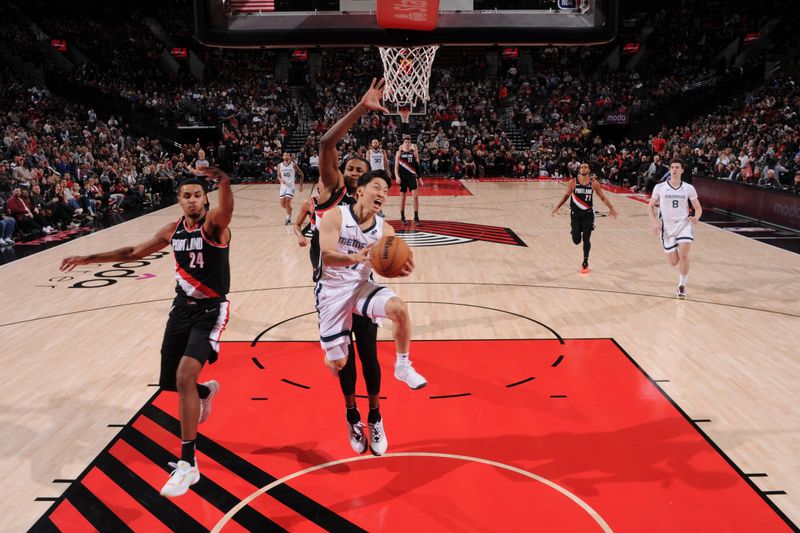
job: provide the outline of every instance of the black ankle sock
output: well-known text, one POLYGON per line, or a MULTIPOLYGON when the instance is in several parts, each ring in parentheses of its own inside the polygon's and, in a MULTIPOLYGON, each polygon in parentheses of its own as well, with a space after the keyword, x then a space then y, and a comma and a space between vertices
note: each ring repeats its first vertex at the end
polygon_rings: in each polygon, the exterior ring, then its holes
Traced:
POLYGON ((379 407, 375 406, 377 407, 370 407, 368 418, 368 422, 371 424, 378 422, 381 420, 381 415, 379 409, 379 407))
POLYGON ((414 211, 414 217, 415 219, 419 219, 418 212, 419 211, 414 211))
POLYGON ((357 424, 360 420, 360 414, 356 406, 348 407, 347 406, 346 413, 347 420, 349 424, 357 424))
POLYGON ((210 388, 205 385, 201 384, 197 384, 197 389, 200 399, 207 399, 210 394, 210 388))
POLYGON ((400 216, 401 214, 401 220, 405 220, 405 216, 404 211, 401 211, 400 216))
POLYGON ((193 466, 195 459, 195 439, 190 441, 182 441, 181 460, 187 462, 193 466))

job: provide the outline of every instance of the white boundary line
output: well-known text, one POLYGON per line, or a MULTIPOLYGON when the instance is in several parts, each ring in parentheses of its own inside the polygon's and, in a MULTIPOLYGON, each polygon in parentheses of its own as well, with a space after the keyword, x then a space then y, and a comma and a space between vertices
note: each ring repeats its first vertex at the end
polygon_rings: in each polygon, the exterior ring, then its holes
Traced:
POLYGON ((462 455, 426 452, 403 452, 399 453, 391 453, 380 456, 364 455, 337 460, 310 467, 288 475, 269 484, 259 489, 242 500, 224 515, 211 531, 211 533, 219 533, 226 524, 237 512, 259 496, 276 487, 303 475, 326 468, 353 462, 386 458, 407 457, 428 457, 452 459, 480 463, 514 472, 537 481, 549 487, 570 499, 588 514, 600 527, 602 531, 609 533, 613 531, 602 517, 590 506, 577 496, 559 485, 547 479, 522 469, 487 459, 462 455))

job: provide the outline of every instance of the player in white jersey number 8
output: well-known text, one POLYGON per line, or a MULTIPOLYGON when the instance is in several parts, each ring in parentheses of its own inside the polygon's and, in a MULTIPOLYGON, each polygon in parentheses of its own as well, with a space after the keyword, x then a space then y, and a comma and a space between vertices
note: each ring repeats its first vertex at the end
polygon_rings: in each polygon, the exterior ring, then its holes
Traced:
POLYGON ((656 185, 648 205, 648 213, 652 222, 653 235, 660 235, 663 247, 670 265, 679 267, 679 279, 676 298, 687 299, 686 283, 688 279, 689 263, 689 254, 694 238, 693 226, 699 221, 702 211, 695 188, 690 184, 682 181, 684 162, 676 158, 671 161, 669 179, 656 185), (690 203, 694 210, 694 215, 690 216, 690 203))

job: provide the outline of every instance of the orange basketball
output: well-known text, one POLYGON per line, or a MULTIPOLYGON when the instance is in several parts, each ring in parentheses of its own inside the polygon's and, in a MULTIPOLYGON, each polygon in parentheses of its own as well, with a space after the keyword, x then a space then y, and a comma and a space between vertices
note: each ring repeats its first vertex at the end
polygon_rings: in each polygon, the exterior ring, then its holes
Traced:
POLYGON ((394 277, 398 276, 411 254, 410 248, 402 238, 395 236, 384 237, 377 243, 371 249, 371 259, 373 270, 383 277, 394 277))

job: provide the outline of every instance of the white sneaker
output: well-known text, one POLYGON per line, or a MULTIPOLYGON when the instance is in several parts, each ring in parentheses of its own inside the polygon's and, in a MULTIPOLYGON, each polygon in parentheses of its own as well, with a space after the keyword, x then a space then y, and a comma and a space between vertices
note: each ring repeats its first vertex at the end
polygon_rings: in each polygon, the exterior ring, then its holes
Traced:
POLYGON ((8 246, 13 244, 13 241, 10 239, 0 238, 0 246, 8 246))
POLYGON ((367 440, 364 435, 364 424, 360 421, 354 424, 347 423, 349 436, 350 445, 354 452, 361 454, 366 453, 368 446, 367 440))
POLYGON ((677 298, 683 300, 687 299, 687 292, 685 286, 681 285, 677 287, 677 295, 676 293, 677 298))
POLYGON ((395 363, 394 376, 397 380, 404 382, 413 390, 421 389, 427 385, 427 380, 413 368, 413 366, 410 360, 406 359, 403 363, 395 363))
POLYGON ((211 402, 213 398, 219 391, 220 387, 218 381, 213 380, 200 384, 210 388, 210 393, 208 397, 200 400, 200 411, 198 424, 205 422, 208 418, 211 412, 211 402))
POLYGON ((384 455, 388 447, 388 441, 384 430, 382 418, 381 420, 373 424, 369 424, 370 435, 369 446, 371 453, 376 456, 384 455))
POLYGON ((49 234, 54 231, 52 227, 48 226, 47 226, 43 228, 43 232, 46 234, 49 234))
POLYGON ((175 497, 183 495, 188 491, 190 486, 196 483, 200 480, 200 475, 196 459, 194 466, 185 461, 180 460, 176 463, 170 462, 168 465, 174 468, 167 482, 161 490, 161 495, 169 497, 175 497))

